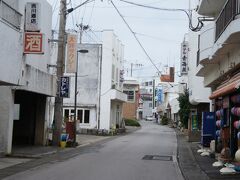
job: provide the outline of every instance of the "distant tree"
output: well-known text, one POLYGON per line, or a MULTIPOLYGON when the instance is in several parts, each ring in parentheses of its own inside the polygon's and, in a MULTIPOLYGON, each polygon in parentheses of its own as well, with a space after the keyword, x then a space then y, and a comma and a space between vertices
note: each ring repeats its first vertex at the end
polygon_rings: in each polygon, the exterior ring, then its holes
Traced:
POLYGON ((178 98, 180 110, 179 111, 180 121, 183 126, 183 127, 187 129, 188 127, 188 122, 190 110, 189 95, 189 93, 187 89, 186 91, 185 89, 184 94, 180 94, 179 98, 178 98))

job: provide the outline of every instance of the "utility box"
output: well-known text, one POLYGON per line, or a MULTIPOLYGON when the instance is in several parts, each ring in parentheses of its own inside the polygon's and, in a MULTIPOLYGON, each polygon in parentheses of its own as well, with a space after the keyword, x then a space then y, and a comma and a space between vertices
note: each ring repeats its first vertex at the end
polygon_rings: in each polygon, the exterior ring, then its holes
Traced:
POLYGON ((74 122, 66 122, 66 133, 69 135, 68 139, 70 140, 74 140, 75 132, 74 127, 75 129, 74 122))
POLYGON ((206 147, 209 147, 210 145, 211 140, 214 140, 215 138, 216 125, 215 120, 215 113, 213 112, 202 112, 202 127, 201 140, 201 144, 206 147))

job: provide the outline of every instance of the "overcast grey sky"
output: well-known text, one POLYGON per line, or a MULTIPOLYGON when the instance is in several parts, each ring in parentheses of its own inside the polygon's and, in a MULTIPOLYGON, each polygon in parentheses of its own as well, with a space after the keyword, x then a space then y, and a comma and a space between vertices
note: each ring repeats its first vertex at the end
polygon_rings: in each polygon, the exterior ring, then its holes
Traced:
MULTIPOLYGON (((134 32, 139 33, 137 36, 148 53, 155 63, 161 70, 165 65, 174 66, 179 70, 180 49, 180 45, 183 40, 185 34, 188 30, 188 20, 186 15, 182 12, 173 12, 161 11, 139 7, 115 0, 113 1, 134 32)), ((142 77, 147 79, 156 74, 157 71, 145 55, 129 30, 108 0, 95 0, 95 1, 81 7, 69 15, 67 21, 67 29, 78 29, 75 25, 83 20, 83 24, 89 24, 92 30, 99 31, 106 29, 113 29, 115 33, 125 46, 125 67, 129 69, 130 67, 130 63, 140 63, 144 65, 142 68, 133 67, 133 75, 142 77)), ((129 1, 146 5, 164 8, 179 8, 188 9, 188 0, 129 0, 129 1)), ((53 29, 58 29, 59 0, 48 0, 53 7, 53 29)), ((68 8, 75 7, 83 2, 83 0, 69 0, 68 8)))

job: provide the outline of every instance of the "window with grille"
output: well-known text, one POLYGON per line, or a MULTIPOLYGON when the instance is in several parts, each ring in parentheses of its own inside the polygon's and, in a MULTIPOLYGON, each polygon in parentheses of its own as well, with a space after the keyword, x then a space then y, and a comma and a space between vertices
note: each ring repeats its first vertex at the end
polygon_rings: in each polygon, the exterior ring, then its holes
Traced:
POLYGON ((134 91, 130 90, 128 91, 123 91, 126 95, 127 93, 127 100, 132 102, 136 99, 134 98, 135 94, 134 91))

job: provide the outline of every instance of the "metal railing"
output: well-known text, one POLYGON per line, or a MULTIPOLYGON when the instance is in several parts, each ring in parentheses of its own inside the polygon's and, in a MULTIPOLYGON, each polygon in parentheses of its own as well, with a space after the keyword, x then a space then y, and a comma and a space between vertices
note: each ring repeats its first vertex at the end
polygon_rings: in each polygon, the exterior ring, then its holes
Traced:
POLYGON ((21 21, 22 14, 20 13, 5 2, 2 0, 0 0, 0 19, 4 20, 5 21, 11 25, 18 29, 20 29, 21 21))
POLYGON ((225 5, 221 12, 216 21, 216 28, 215 41, 217 41, 217 40, 221 35, 230 23, 232 21, 233 21, 236 15, 240 14, 240 0, 228 0, 225 5))

